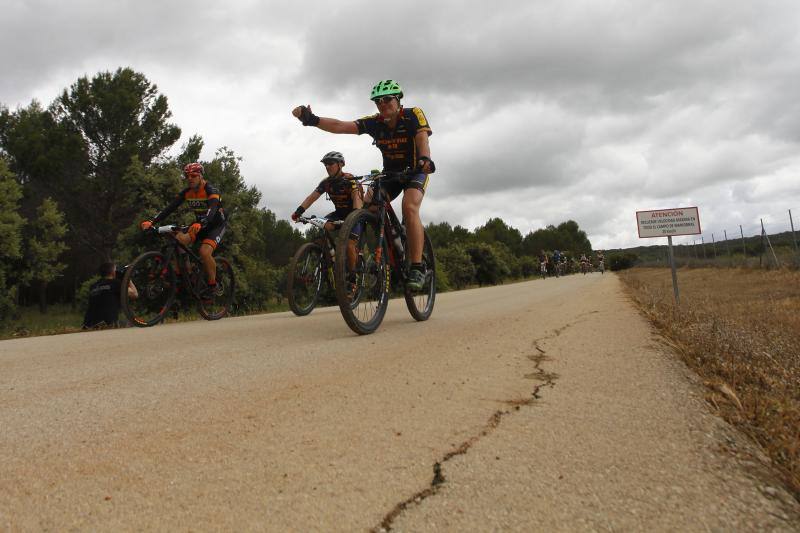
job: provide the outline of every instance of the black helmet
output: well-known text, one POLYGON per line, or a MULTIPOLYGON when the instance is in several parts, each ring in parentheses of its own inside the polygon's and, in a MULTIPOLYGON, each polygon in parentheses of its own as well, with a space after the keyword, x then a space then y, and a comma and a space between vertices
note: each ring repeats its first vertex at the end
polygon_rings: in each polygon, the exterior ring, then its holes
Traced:
POLYGON ((332 160, 344 165, 345 163, 344 157, 342 153, 337 151, 332 151, 327 153, 326 153, 320 161, 321 162, 330 161, 332 160))

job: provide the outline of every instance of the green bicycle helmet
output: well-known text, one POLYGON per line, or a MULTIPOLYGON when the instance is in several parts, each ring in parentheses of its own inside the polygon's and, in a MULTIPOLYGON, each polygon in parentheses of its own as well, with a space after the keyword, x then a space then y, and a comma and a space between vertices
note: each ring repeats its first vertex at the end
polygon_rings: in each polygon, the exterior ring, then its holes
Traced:
POLYGON ((390 79, 379 81, 372 89, 370 99, 373 100, 380 97, 387 96, 395 96, 399 99, 403 97, 403 92, 401 87, 398 82, 390 79))

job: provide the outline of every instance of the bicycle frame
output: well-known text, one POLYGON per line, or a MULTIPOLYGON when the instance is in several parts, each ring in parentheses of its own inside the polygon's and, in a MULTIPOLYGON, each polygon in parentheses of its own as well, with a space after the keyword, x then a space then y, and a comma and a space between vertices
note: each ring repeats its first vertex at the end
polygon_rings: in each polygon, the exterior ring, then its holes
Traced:
POLYGON ((332 223, 336 227, 341 227, 342 221, 335 220, 331 220, 313 215, 308 216, 300 216, 298 219, 299 222, 311 224, 321 230, 324 235, 324 242, 319 243, 323 249, 322 266, 325 270, 330 285, 335 291, 335 277, 333 273, 333 261, 332 257, 336 250, 335 242, 331 233, 324 228, 327 223, 332 223))
POLYGON ((402 225, 394 211, 390 201, 385 196, 382 183, 386 178, 397 179, 404 174, 398 174, 397 178, 384 173, 365 177, 372 180, 372 187, 373 195, 369 205, 364 207, 371 210, 374 205, 378 217, 381 222, 376 252, 377 260, 380 261, 380 255, 385 248, 387 252, 387 263, 397 275, 404 286, 407 280, 407 273, 404 267, 405 255, 404 250, 407 245, 405 235, 402 229, 402 225), (395 242, 398 237, 404 249, 396 249, 395 242), (389 232, 387 241, 387 227, 389 232), (384 246, 385 243, 392 244, 384 246))
MULTIPOLYGON (((175 234, 183 229, 181 226, 163 226, 158 228, 157 232, 159 236, 165 236, 169 241, 162 246, 162 252, 168 265, 175 258, 179 268, 188 274, 190 265, 190 261, 189 256, 200 268, 202 274, 203 270, 203 264, 202 260, 193 250, 182 243, 176 238, 175 234), (179 259, 182 254, 185 254, 182 263, 179 259)), ((200 298, 195 286, 191 282, 188 275, 186 276, 180 276, 181 282, 190 292, 196 299, 200 298)))

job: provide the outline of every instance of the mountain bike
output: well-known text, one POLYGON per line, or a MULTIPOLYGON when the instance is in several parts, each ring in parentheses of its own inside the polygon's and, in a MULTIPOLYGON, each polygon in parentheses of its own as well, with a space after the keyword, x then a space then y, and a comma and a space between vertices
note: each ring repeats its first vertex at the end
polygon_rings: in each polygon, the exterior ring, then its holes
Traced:
POLYGON ((546 279, 547 271, 547 263, 541 260, 540 265, 540 274, 542 278, 542 279, 546 279))
POLYGON ((431 315, 434 305, 436 293, 436 279, 434 251, 428 235, 424 233, 422 261, 425 274, 425 282, 421 291, 412 291, 406 284, 408 278, 407 239, 405 229, 396 216, 388 196, 382 186, 392 182, 401 182, 409 178, 410 172, 396 173, 383 172, 355 178, 372 185, 373 197, 367 208, 356 210, 349 214, 342 225, 335 261, 336 295, 344 320, 353 331, 361 335, 373 333, 379 326, 384 318, 392 285, 402 290, 410 314, 417 321, 427 320, 431 315), (357 234, 355 267, 349 269, 346 250, 346 240, 357 234))
POLYGON ((137 257, 127 268, 123 277, 122 286, 127 288, 129 283, 133 283, 139 293, 137 298, 129 298, 126 290, 121 293, 121 306, 131 323, 139 327, 149 327, 163 321, 175 301, 178 294, 188 295, 196 301, 200 315, 207 320, 218 320, 228 314, 234 297, 235 281, 233 269, 229 261, 221 257, 215 257, 216 267, 216 288, 209 294, 206 277, 200 257, 176 239, 175 234, 185 231, 187 227, 171 225, 149 229, 148 233, 157 235, 164 240, 160 250, 146 252, 137 257))
POLYGON ((336 227, 341 227, 342 221, 331 221, 327 219, 312 215, 298 217, 298 222, 312 225, 320 229, 323 234, 319 239, 302 245, 296 252, 289 263, 287 282, 287 295, 290 308, 297 316, 304 316, 309 314, 314 308, 326 282, 332 290, 336 285, 333 271, 336 246, 332 234, 324 229, 327 222, 332 222, 336 227))
POLYGON ((582 261, 581 264, 581 270, 582 274, 586 275, 589 269, 589 265, 588 262, 584 261, 582 261))
POLYGON ((604 266, 604 260, 600 260, 598 264, 598 268, 601 274, 604 274, 605 267, 604 266))

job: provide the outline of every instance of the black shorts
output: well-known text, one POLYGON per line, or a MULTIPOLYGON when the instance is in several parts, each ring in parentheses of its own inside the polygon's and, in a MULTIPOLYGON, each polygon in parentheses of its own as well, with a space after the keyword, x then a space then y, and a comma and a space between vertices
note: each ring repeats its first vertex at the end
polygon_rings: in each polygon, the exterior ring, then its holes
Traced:
POLYGON ((424 194, 428 183, 429 175, 422 173, 411 176, 408 180, 400 181, 393 181, 386 183, 383 187, 384 192, 389 196, 390 200, 394 200, 402 192, 410 188, 419 190, 424 194))
POLYGON ((214 226, 210 226, 197 233, 196 242, 199 242, 211 246, 212 250, 216 250, 217 246, 219 245, 226 230, 226 223, 222 223, 214 226))

